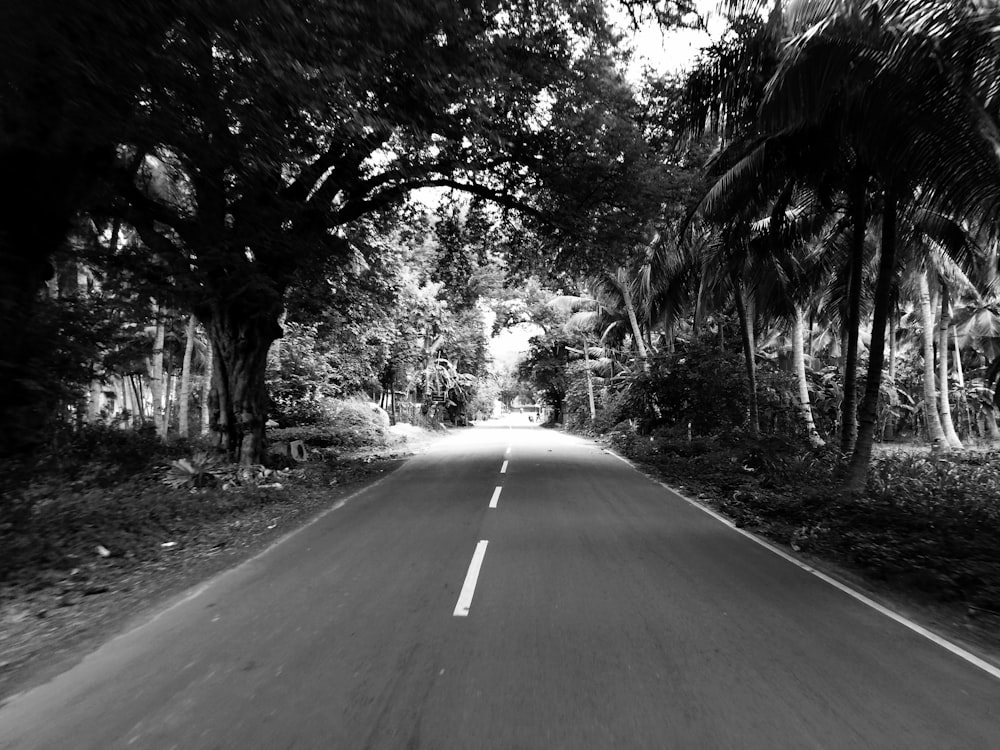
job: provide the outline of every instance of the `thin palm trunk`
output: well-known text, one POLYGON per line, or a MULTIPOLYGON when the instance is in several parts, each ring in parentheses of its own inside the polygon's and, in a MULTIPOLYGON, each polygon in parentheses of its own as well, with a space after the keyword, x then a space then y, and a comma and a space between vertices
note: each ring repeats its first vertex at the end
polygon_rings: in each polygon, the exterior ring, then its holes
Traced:
POLYGON ((212 394, 214 355, 213 347, 210 344, 206 349, 206 361, 205 372, 202 385, 201 406, 201 420, 200 431, 203 436, 208 434, 211 428, 211 416, 210 402, 212 394))
POLYGON ((846 453, 853 451, 858 433, 857 410, 857 366, 861 311, 862 274, 864 261, 864 245, 867 222, 866 202, 868 177, 859 171, 855 178, 852 190, 851 206, 853 230, 849 273, 847 331, 847 341, 844 366, 844 398, 842 404, 842 422, 841 449, 846 453))
POLYGON ((923 332, 923 351, 924 359, 923 372, 924 378, 923 382, 925 414, 928 438, 934 451, 941 450, 948 444, 943 430, 938 411, 938 403, 934 367, 934 323, 927 272, 923 272, 918 275, 918 302, 921 312, 923 332))
MULTIPOLYGON (((897 370, 897 344, 896 340, 897 330, 897 321, 896 314, 891 311, 889 322, 889 356, 888 375, 891 392, 891 404, 898 405, 899 401, 898 392, 896 388, 897 370)), ((896 434, 896 420, 895 413, 890 413, 888 421, 888 428, 890 436, 894 438, 896 434)))
POLYGON ((189 419, 189 412, 191 389, 191 367, 193 355, 196 319, 192 314, 188 321, 184 354, 182 364, 180 387, 178 418, 178 430, 181 438, 186 438, 190 436, 189 419))
POLYGON ((583 340, 583 348, 586 379, 588 391, 588 395, 590 414, 592 424, 596 419, 596 412, 592 376, 589 357, 588 344, 586 337, 584 335, 583 340))
POLYGON ((897 375, 897 341, 896 341, 898 326, 898 322, 894 314, 890 319, 889 326, 889 350, 890 356, 888 369, 890 381, 895 386, 897 375))
POLYGON ((93 379, 88 390, 87 409, 87 421, 92 424, 99 421, 102 404, 103 389, 101 381, 97 379, 93 379))
POLYGON ((897 204, 895 194, 887 188, 884 199, 881 250, 875 296, 872 333, 865 390, 860 412, 858 433, 854 451, 848 468, 845 486, 849 491, 862 491, 866 485, 867 473, 873 449, 877 418, 878 401, 880 393, 885 350, 885 337, 895 279, 895 267, 897 204))
POLYGON ((149 370, 150 389, 152 396, 152 405, 151 414, 157 434, 162 438, 165 437, 165 420, 163 416, 164 386, 165 388, 163 363, 164 355, 165 324, 163 307, 157 303, 155 310, 155 330, 153 347, 149 370))
POLYGON ((631 295, 628 286, 627 279, 621 283, 622 297, 628 319, 635 344, 640 364, 644 372, 649 373, 648 351, 644 342, 642 330, 639 325, 631 295))
POLYGON ((974 435, 973 418, 972 410, 969 406, 965 390, 966 385, 957 328, 953 326, 952 331, 952 338, 954 342, 954 348, 956 380, 958 387, 958 404, 962 412, 965 412, 968 434, 970 438, 974 435))
POLYGON ((164 438, 168 436, 173 408, 176 403, 177 391, 177 378, 174 374, 167 371, 164 378, 164 386, 162 410, 162 435, 164 438))
POLYGON ((813 337, 814 329, 814 315, 812 311, 810 311, 808 322, 808 329, 805 344, 805 353, 812 357, 814 345, 813 337))
POLYGON ((808 383, 805 364, 805 356, 803 336, 803 315, 801 309, 796 307, 792 328, 793 364, 798 382, 798 402, 797 406, 810 443, 814 447, 819 447, 825 444, 818 432, 812 414, 809 397, 808 383))
POLYGON ((759 410, 758 406, 755 361, 754 338, 753 325, 748 314, 743 294, 743 288, 738 273, 733 273, 732 278, 734 297, 740 324, 749 391, 749 419, 751 434, 755 437, 760 437, 759 410))
POLYGON ((951 320, 950 311, 949 290, 947 285, 942 279, 941 288, 941 311, 938 329, 938 354, 939 358, 938 373, 941 423, 946 438, 951 449, 960 450, 964 448, 954 426, 950 403, 948 334, 951 320))
POLYGON ((138 427, 146 423, 145 395, 140 377, 134 373, 130 375, 130 380, 132 388, 135 408, 136 408, 136 421, 135 423, 138 427))

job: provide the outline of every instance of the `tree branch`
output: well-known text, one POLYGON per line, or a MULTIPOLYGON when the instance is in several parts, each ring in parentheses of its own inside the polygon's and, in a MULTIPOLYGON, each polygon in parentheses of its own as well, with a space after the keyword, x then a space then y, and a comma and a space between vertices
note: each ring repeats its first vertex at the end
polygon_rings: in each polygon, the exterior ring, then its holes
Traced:
POLYGON ((503 207, 508 208, 533 217, 547 224, 568 230, 547 213, 507 193, 503 193, 483 185, 465 182, 451 178, 427 178, 398 183, 370 198, 347 202, 335 215, 335 224, 342 225, 392 204, 414 190, 427 187, 447 187, 481 197, 503 207))

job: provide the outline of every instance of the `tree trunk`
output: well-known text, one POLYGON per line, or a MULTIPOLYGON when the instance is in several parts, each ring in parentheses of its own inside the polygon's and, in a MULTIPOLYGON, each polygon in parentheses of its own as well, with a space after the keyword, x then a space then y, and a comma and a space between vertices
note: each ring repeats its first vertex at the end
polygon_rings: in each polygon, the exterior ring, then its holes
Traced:
POLYGON ((864 257, 864 245, 868 221, 867 206, 868 175, 859 169, 853 177, 851 189, 850 206, 852 225, 852 238, 849 271, 847 317, 846 342, 844 349, 844 397, 841 407, 841 449, 846 453, 852 452, 857 436, 857 371, 858 345, 860 329, 864 257))
POLYGON ((164 393, 163 364, 165 329, 164 313, 161 305, 154 303, 155 329, 153 348, 149 368, 149 379, 152 402, 151 414, 157 433, 161 438, 165 438, 164 423, 162 409, 164 393))
POLYGON ((703 278, 703 274, 699 273, 697 279, 697 290, 695 298, 695 303, 692 318, 692 340, 697 341, 700 335, 702 318, 703 278))
MULTIPOLYGON (((966 385, 957 328, 952 327, 952 336, 954 343, 955 367, 957 386, 958 384, 958 404, 961 410, 965 413, 968 432, 970 438, 974 435, 973 420, 973 414, 968 402, 965 389, 966 385)), ((978 435, 982 436, 982 431, 980 430, 978 435)))
POLYGON ((941 279, 941 311, 938 330, 938 353, 939 357, 938 374, 941 424, 950 448, 961 451, 964 447, 954 427, 950 403, 948 334, 951 320, 950 311, 949 290, 946 283, 941 279))
MULTIPOLYGON (((889 318, 889 329, 888 333, 889 341, 889 352, 888 375, 891 391, 891 405, 899 405, 899 398, 896 386, 896 380, 897 370, 896 366, 897 354, 897 344, 896 340, 897 330, 897 323, 896 314, 891 307, 889 318)), ((889 425, 890 437, 895 438, 896 434, 896 418, 894 414, 890 414, 889 425)))
POLYGON ((88 394, 87 409, 87 423, 94 424, 100 421, 103 397, 103 384, 100 379, 94 378, 91 382, 88 394))
POLYGON ((732 277, 734 296, 740 324, 749 391, 749 418, 751 433, 754 437, 760 437, 760 428, 756 381, 754 338, 752 327, 752 322, 749 318, 743 296, 742 284, 738 274, 734 273, 732 277))
POLYGON ((813 342, 814 326, 814 315, 812 311, 810 311, 808 322, 808 329, 805 344, 805 353, 811 358, 813 355, 814 340, 813 342))
POLYGON ((0 425, 0 455, 19 450, 33 443, 27 436, 39 429, 39 393, 30 387, 31 378, 24 378, 24 368, 33 333, 32 318, 40 291, 54 273, 50 259, 64 242, 86 183, 83 160, 89 156, 75 149, 69 153, 53 148, 39 150, 14 145, 19 137, 15 128, 4 132, 4 144, 0 149, 0 173, 8 187, 0 204, 0 425))
POLYGON ((873 448, 877 418, 877 409, 882 377, 885 349, 885 338, 895 280, 895 269, 897 205, 895 193, 887 188, 884 199, 881 250, 875 295, 872 334, 865 391, 861 407, 857 439, 847 472, 845 487, 851 491, 861 491, 866 487, 867 473, 873 448))
POLYGON ((890 354, 888 371, 890 380, 895 387, 897 372, 897 342, 896 340, 898 327, 898 323, 895 315, 891 315, 889 325, 889 350, 890 354))
POLYGON ((178 416, 178 429, 180 438, 186 438, 190 437, 189 418, 189 412, 191 389, 191 367, 193 354, 196 319, 194 315, 190 315, 187 325, 185 347, 182 365, 180 388, 178 416))
POLYGON ((136 422, 133 423, 137 426, 142 426, 146 421, 145 398, 140 377, 134 373, 130 375, 130 379, 133 391, 134 403, 136 410, 136 422))
POLYGON ((212 396, 213 372, 214 354, 212 345, 210 343, 205 352, 206 356, 205 372, 203 376, 201 399, 201 414, 200 434, 204 436, 208 435, 210 431, 211 421, 211 416, 210 403, 212 396))
POLYGON ((918 274, 918 303, 920 308, 923 327, 923 382, 925 409, 925 419, 929 440, 934 451, 942 450, 948 443, 943 430, 938 411, 938 405, 934 368, 934 325, 933 312, 930 299, 930 291, 927 271, 918 274))
POLYGON ((592 424, 596 419, 596 412, 592 376, 590 369, 590 365, 587 338, 583 337, 583 348, 585 367, 586 380, 587 384, 590 414, 592 424))
POLYGON ((121 403, 123 411, 128 413, 128 425, 134 428, 135 424, 135 410, 129 385, 127 375, 120 376, 121 398, 121 403))
POLYGON ((176 401, 177 379, 172 373, 166 370, 164 378, 164 388, 162 410, 162 435, 165 439, 169 434, 169 428, 174 405, 176 401))
POLYGON ((648 352, 643 339, 643 335, 638 322, 635 310, 627 284, 627 279, 621 283, 622 295, 627 314, 641 367, 645 373, 649 374, 648 352))
POLYGON ((129 381, 129 376, 124 374, 120 377, 121 393, 122 397, 121 402, 123 410, 127 412, 128 418, 127 422, 128 426, 134 429, 136 426, 136 410, 133 396, 129 381))
POLYGON ((809 397, 808 383, 805 364, 805 356, 803 336, 803 315, 800 308, 796 307, 796 312, 792 327, 793 363, 798 382, 798 400, 797 407, 810 443, 814 447, 820 447, 825 444, 818 432, 812 414, 809 397))
POLYGON ((233 459, 244 465, 260 464, 268 402, 265 379, 267 356, 271 343, 282 334, 276 316, 242 314, 236 310, 214 308, 204 321, 214 353, 212 413, 209 421, 219 433, 221 443, 233 459))

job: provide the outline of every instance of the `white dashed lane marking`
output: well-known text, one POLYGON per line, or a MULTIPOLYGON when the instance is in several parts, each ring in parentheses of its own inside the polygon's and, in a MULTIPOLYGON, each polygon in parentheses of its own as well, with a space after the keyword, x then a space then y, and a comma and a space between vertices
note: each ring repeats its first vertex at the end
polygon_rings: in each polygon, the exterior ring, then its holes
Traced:
POLYGON ((488 540, 480 540, 476 548, 454 611, 452 616, 461 617, 468 616, 475 591, 480 571, 485 556, 488 540))

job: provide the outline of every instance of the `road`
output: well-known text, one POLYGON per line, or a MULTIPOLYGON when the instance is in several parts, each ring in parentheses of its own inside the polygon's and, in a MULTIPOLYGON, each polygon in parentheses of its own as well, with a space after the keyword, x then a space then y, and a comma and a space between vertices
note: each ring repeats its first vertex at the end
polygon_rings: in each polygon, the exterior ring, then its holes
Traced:
POLYGON ((0 707, 0 748, 345 748, 455 749, 714 748, 1000 748, 1000 680, 755 543, 647 478, 591 442, 525 424, 462 430, 259 556, 208 583, 97 650, 73 669, 0 707))

